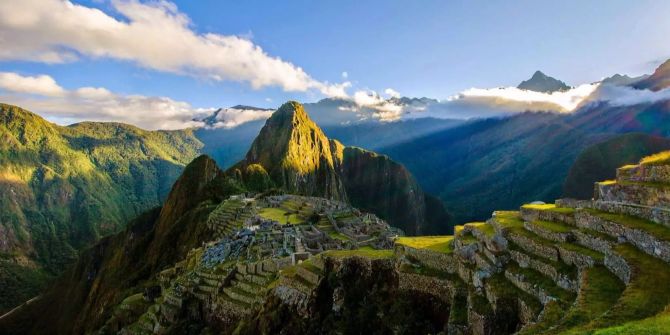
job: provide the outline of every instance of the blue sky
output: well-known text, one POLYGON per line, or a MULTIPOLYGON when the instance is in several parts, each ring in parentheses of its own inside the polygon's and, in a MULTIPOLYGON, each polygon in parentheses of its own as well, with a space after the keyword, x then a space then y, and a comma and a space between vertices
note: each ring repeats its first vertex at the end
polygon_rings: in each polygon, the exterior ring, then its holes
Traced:
MULTIPOLYGON (((446 98, 471 87, 515 86, 539 69, 572 85, 587 83, 618 72, 634 75, 651 72, 655 66, 670 56, 670 20, 670 1, 560 1, 461 1, 232 1, 176 1, 177 13, 190 17, 188 28, 197 34, 237 35, 249 40, 271 57, 276 57, 299 68, 316 81, 333 84, 350 81, 349 94, 359 89, 381 92, 390 87, 406 96, 422 96, 446 98)), ((238 104, 273 107, 290 98, 308 102, 326 97, 317 89, 290 91, 273 84, 254 89, 246 80, 213 80, 202 75, 161 70, 119 57, 94 56, 81 52, 77 59, 56 64, 8 56, 0 57, 0 71, 17 73, 23 76, 48 75, 67 91, 83 87, 103 87, 117 94, 167 97, 199 108, 227 106, 238 104)), ((98 9, 122 22, 130 21, 112 1, 72 1, 79 5, 98 9)), ((3 34, 17 34, 6 27, 3 34)))

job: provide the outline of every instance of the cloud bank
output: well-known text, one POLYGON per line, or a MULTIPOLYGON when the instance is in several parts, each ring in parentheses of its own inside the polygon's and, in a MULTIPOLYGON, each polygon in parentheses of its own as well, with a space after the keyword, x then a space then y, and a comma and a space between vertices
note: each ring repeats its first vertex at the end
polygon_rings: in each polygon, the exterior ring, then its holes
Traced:
POLYGON ((233 128, 245 123, 258 120, 263 120, 269 118, 275 110, 263 109, 231 108, 224 108, 216 111, 210 123, 205 127, 212 128, 233 128))
POLYGON ((286 91, 302 92, 314 89, 329 97, 345 97, 344 89, 351 84, 331 84, 313 79, 301 68, 278 57, 270 56, 260 47, 244 37, 211 33, 202 34, 195 31, 189 18, 178 10, 176 5, 167 1, 141 3, 136 0, 111 0, 111 6, 124 18, 118 19, 98 9, 75 4, 67 0, 0 0, 0 60, 25 60, 49 63, 60 63, 76 61, 82 57, 97 58, 108 58, 132 62, 147 69, 221 81, 235 81, 247 83, 255 89, 271 86, 279 87, 286 91))
POLYGON ((50 119, 72 120, 111 121, 128 123, 147 129, 178 129, 202 126, 202 122, 192 120, 196 117, 211 114, 215 109, 200 109, 192 107, 189 103, 174 100, 167 97, 155 97, 139 95, 122 95, 114 93, 104 88, 94 87, 83 87, 73 90, 67 90, 60 86, 52 77, 45 75, 31 77, 9 72, 0 72, 0 100, 10 102, 29 110, 38 111, 42 115, 50 119))

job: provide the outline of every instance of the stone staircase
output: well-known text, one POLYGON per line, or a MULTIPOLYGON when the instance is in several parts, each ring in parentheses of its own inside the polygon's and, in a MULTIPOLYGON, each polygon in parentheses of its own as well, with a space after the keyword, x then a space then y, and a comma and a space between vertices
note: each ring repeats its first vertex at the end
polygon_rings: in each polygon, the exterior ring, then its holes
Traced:
POLYGON ((253 263, 237 263, 234 276, 227 286, 222 288, 222 294, 218 297, 225 301, 225 305, 232 306, 241 314, 245 314, 251 311, 252 307, 263 302, 268 285, 275 280, 277 276, 277 266, 270 260, 253 263))

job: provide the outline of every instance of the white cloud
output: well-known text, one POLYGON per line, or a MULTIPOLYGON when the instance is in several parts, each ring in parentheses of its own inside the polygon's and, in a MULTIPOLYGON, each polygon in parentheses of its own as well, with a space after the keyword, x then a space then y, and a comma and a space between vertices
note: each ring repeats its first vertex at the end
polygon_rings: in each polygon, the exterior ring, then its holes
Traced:
POLYGON ((55 119, 125 122, 147 129, 179 129, 189 127, 201 126, 202 122, 193 121, 193 118, 211 113, 214 109, 196 109, 186 102, 176 101, 167 97, 154 97, 139 95, 119 95, 104 88, 84 87, 73 90, 67 90, 58 85, 52 77, 45 75, 33 77, 28 77, 9 72, 0 72, 0 101, 11 103, 39 113, 48 118, 55 119))
POLYGON ((0 89, 3 89, 18 93, 22 93, 35 94, 54 97, 55 96, 62 96, 66 91, 61 87, 50 76, 43 75, 31 77, 32 76, 22 76, 15 73, 4 72, 0 74, 0 89))
POLYGON ((50 63, 70 62, 82 57, 99 58, 103 57, 133 62, 148 69, 217 80, 247 82, 255 89, 276 85, 287 91, 301 91, 316 90, 326 95, 341 94, 343 87, 318 81, 312 78, 301 68, 277 57, 270 56, 246 37, 208 33, 201 34, 193 30, 191 20, 178 10, 176 5, 167 1, 141 3, 136 0, 112 0, 111 5, 124 19, 117 19, 98 9, 75 4, 67 0, 0 0, 0 60, 26 60, 50 63))
POLYGON ((377 92, 360 90, 354 93, 353 97, 353 101, 357 106, 370 109, 372 110, 372 117, 373 117, 383 122, 395 121, 401 118, 403 111, 403 107, 397 104, 382 98, 377 92))
POLYGON ((275 110, 253 109, 224 108, 217 111, 215 118, 216 122, 211 125, 212 128, 232 128, 247 122, 258 120, 263 120, 269 118, 275 110))
POLYGON ((386 88, 384 92, 385 94, 392 98, 400 98, 401 96, 401 94, 397 91, 391 88, 386 88))
POLYGON ((653 91, 646 89, 641 90, 626 86, 608 85, 601 85, 588 100, 591 101, 603 101, 608 103, 613 106, 625 106, 649 103, 654 103, 666 100, 670 100, 670 88, 663 89, 658 91, 653 91))
POLYGON ((348 76, 348 72, 345 71, 341 73, 341 75, 343 79, 347 79, 349 75, 348 76))
POLYGON ((513 111, 540 110, 551 110, 561 112, 572 112, 586 98, 590 95, 598 88, 599 84, 585 84, 569 90, 546 93, 519 89, 515 87, 511 87, 487 89, 472 88, 464 91, 455 96, 447 100, 454 102, 459 101, 465 103, 481 104, 508 110, 513 111))

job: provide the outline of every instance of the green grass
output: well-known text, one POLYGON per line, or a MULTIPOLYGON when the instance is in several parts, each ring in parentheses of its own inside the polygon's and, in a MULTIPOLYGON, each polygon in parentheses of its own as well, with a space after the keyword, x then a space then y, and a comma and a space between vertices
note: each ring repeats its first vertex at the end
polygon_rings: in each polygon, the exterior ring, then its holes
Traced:
POLYGON ((637 335, 660 334, 670 334, 670 311, 667 310, 653 317, 652 317, 638 321, 629 322, 619 326, 616 326, 598 330, 593 333, 595 335, 637 335))
POLYGON ((599 252, 577 244, 569 242, 563 242, 555 244, 567 250, 591 257, 596 261, 601 262, 604 260, 605 255, 599 252))
POLYGON ((523 208, 530 209, 556 212, 566 214, 570 214, 574 213, 574 209, 572 208, 562 207, 558 207, 557 208, 555 204, 526 204, 521 207, 523 208))
POLYGON ((468 223, 464 225, 470 227, 471 227, 483 233, 486 237, 491 238, 495 235, 495 230, 493 226, 485 222, 475 222, 471 223, 468 223))
POLYGON ((373 259, 379 259, 392 258, 394 255, 392 250, 388 250, 384 249, 380 250, 373 249, 371 248, 367 249, 360 248, 362 249, 346 250, 333 250, 325 251, 322 255, 326 256, 338 258, 355 257, 355 256, 373 259))
POLYGON ((495 211, 495 219, 503 228, 507 228, 511 229, 516 228, 523 228, 524 221, 520 217, 519 212, 515 211, 495 211))
POLYGON ((305 221, 298 215, 294 213, 287 215, 289 212, 281 208, 264 208, 260 210, 259 215, 264 218, 270 220, 276 221, 282 224, 287 224, 287 216, 288 216, 288 223, 295 224, 299 224, 305 221))
POLYGON ((670 151, 666 151, 656 154, 643 158, 640 162, 641 165, 663 165, 670 164, 670 151))
POLYGON ((508 242, 508 249, 516 251, 524 254, 536 261, 544 263, 556 269, 558 273, 564 274, 572 278, 576 278, 577 272, 577 268, 574 266, 570 266, 561 261, 554 261, 550 259, 545 258, 538 255, 526 252, 524 249, 512 242, 508 242))
POLYGON ((443 236, 429 236, 407 237, 400 237, 394 242, 397 244, 416 249, 425 249, 439 252, 444 253, 451 253, 453 250, 453 243, 454 236, 448 235, 443 236))
POLYGON ((636 229, 644 231, 664 241, 670 241, 670 228, 654 222, 631 216, 619 214, 608 213, 593 209, 587 209, 588 212, 593 215, 609 221, 618 223, 632 229, 636 229))
POLYGON ((630 283, 626 287, 615 305, 601 317, 588 324, 584 329, 591 330, 620 325, 633 321, 637 321, 651 317, 663 311, 670 302, 670 279, 670 267, 667 263, 646 254, 629 244, 622 244, 615 247, 614 251, 626 259, 633 269, 633 273, 630 283))
POLYGON ((572 302, 575 298, 575 294, 560 287, 550 278, 537 271, 527 268, 523 268, 512 262, 507 269, 513 273, 519 274, 523 275, 526 281, 530 282, 541 288, 550 295, 559 299, 562 304, 567 304, 572 302))
POLYGON ((552 232, 559 233, 566 233, 570 232, 575 228, 573 227, 562 223, 547 221, 534 221, 532 224, 550 231, 552 232))
POLYGON ((327 233, 331 238, 336 239, 343 241, 350 241, 350 239, 345 235, 334 230, 330 230, 332 231, 328 231, 327 233))
POLYGON ((475 236, 470 233, 466 233, 468 234, 460 234, 456 236, 456 239, 462 243, 464 245, 468 245, 473 244, 479 242, 476 238, 475 236))
POLYGON ((599 317, 609 310, 616 302, 625 288, 624 284, 604 266, 598 266, 585 270, 581 279, 580 290, 575 304, 568 311, 564 318, 556 328, 552 329, 551 333, 557 333, 564 332, 568 329, 575 328, 582 325, 587 324, 592 320, 599 317))

